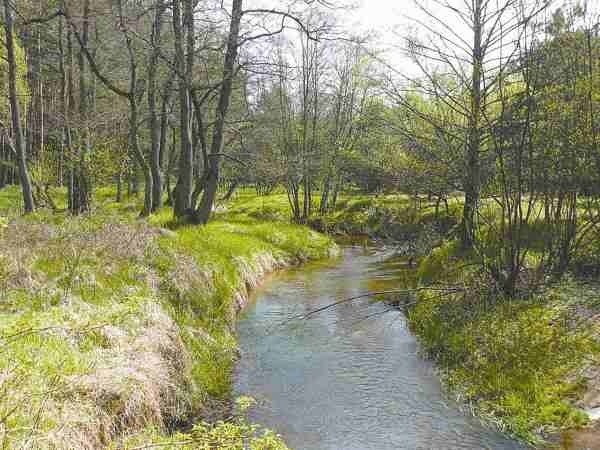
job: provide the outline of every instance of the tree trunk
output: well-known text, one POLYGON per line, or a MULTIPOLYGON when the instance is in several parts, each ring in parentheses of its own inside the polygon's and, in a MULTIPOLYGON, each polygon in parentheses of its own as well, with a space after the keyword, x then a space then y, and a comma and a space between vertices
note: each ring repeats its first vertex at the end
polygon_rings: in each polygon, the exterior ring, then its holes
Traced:
POLYGON ((15 44, 14 40, 13 17, 9 0, 3 0, 4 8, 4 23, 8 68, 9 99, 11 111, 12 128, 14 140, 14 148, 17 160, 25 213, 31 213, 34 209, 34 204, 31 181, 29 175, 26 158, 26 151, 22 127, 21 126, 20 107, 18 99, 17 84, 17 66, 15 44))
POLYGON ((323 188, 321 197, 320 208, 320 215, 324 215, 328 212, 329 206, 329 199, 331 188, 331 177, 329 173, 328 173, 325 180, 323 184, 323 188))
POLYGON ((469 121, 469 133, 465 158, 465 177, 464 182, 465 198, 462 223, 462 245, 465 250, 473 247, 475 240, 475 215, 479 198, 479 172, 481 137, 480 124, 482 112, 482 79, 483 75, 482 58, 482 0, 475 0, 473 13, 474 21, 474 29, 472 83, 470 94, 471 106, 469 121))
POLYGON ((169 130, 169 113, 168 109, 170 100, 170 90, 172 85, 169 81, 163 91, 161 111, 160 126, 159 155, 159 164, 162 177, 161 182, 164 185, 165 172, 169 171, 169 165, 168 161, 170 157, 170 153, 167 146, 167 142, 169 130))
POLYGON ((230 185, 226 193, 223 198, 223 201, 228 201, 233 195, 235 191, 239 185, 239 181, 238 180, 234 180, 230 185))
POLYGON ((155 211, 162 207, 162 188, 161 149, 161 131, 163 127, 159 125, 156 96, 157 92, 156 80, 161 38, 162 18, 165 8, 164 0, 157 0, 155 5, 154 20, 151 38, 151 52, 148 67, 148 103, 150 119, 149 122, 149 127, 151 146, 151 153, 150 164, 153 182, 152 187, 152 210, 155 211))
POLYGON ((122 168, 120 167, 117 173, 116 180, 116 193, 115 202, 117 203, 121 203, 122 201, 122 168))
MULTIPOLYGON (((27 60, 27 78, 31 92, 29 106, 27 109, 27 128, 26 151, 29 158, 34 159, 38 156, 43 149, 44 141, 44 130, 43 111, 44 107, 43 100, 43 83, 41 67, 42 51, 42 45, 40 25, 35 25, 32 33, 30 28, 26 27, 21 34, 23 44, 26 48, 27 60)), ((40 11, 37 13, 41 16, 43 13, 40 11)))
MULTIPOLYGON (((90 210, 90 200, 91 188, 89 184, 87 169, 87 156, 90 146, 88 128, 88 95, 86 75, 86 62, 83 48, 78 53, 79 79, 79 101, 80 131, 77 144, 78 150, 77 160, 73 162, 72 188, 71 199, 71 213, 77 215, 90 210)), ((89 34, 89 0, 84 0, 83 7, 81 43, 82 46, 87 46, 89 34)))
MULTIPOLYGON (((186 67, 186 62, 184 46, 184 32, 186 21, 190 21, 188 33, 193 32, 193 17, 188 17, 189 9, 192 9, 191 0, 184 0, 184 16, 182 21, 181 0, 175 0, 172 5, 173 15, 173 26, 175 46, 175 63, 178 74, 179 82, 180 126, 180 141, 181 149, 179 159, 178 176, 174 198, 174 211, 175 217, 181 218, 190 212, 193 177, 193 165, 194 161, 191 132, 191 105, 189 93, 191 79, 187 78, 191 67, 186 67)), ((193 56, 188 54, 188 63, 193 56)))
POLYGON ((195 215, 195 220, 203 224, 207 223, 211 215, 218 187, 220 162, 223 149, 223 137, 226 117, 230 102, 236 61, 238 52, 238 43, 240 28, 240 24, 243 11, 243 0, 233 0, 230 28, 224 64, 223 79, 220 92, 213 132, 206 185, 199 208, 195 215))

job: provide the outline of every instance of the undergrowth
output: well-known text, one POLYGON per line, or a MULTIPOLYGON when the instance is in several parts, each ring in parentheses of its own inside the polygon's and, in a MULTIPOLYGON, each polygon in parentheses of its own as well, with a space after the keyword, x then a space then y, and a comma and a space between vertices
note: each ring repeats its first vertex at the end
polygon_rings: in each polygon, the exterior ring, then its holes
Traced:
MULTIPOLYGON (((403 194, 387 194, 375 195, 356 192, 341 194, 334 209, 323 215, 319 214, 318 200, 313 207, 313 215, 309 221, 310 226, 320 231, 338 235, 359 236, 363 235, 377 238, 412 241, 422 248, 416 249, 418 253, 425 253, 430 248, 431 240, 437 240, 456 225, 460 210, 460 203, 458 198, 449 198, 447 212, 445 206, 423 197, 416 198, 403 194)), ((227 209, 230 214, 237 214, 262 220, 286 222, 290 222, 290 208, 287 196, 284 192, 276 192, 269 195, 259 196, 249 189, 239 191, 227 205, 227 209)))
MULTIPOLYGON (((130 198, 119 204, 113 202, 114 192, 103 190, 95 191, 95 213, 74 219, 63 212, 41 211, 19 219, 14 188, 0 190, 0 396, 0 443, 6 448, 101 448, 132 432, 157 441, 166 440, 165 432, 197 416, 213 421, 227 413, 231 390, 231 375, 237 352, 233 329, 236 311, 243 306, 249 289, 257 285, 267 272, 306 260, 327 257, 334 247, 331 240, 305 227, 281 223, 269 223, 240 212, 221 214, 205 227, 185 226, 166 231, 163 227, 170 223, 172 212, 165 208, 146 221, 136 218, 140 199, 130 198)), ((260 432, 241 419, 236 423, 198 424, 190 434, 172 436, 169 440, 193 439, 195 448, 214 448, 198 446, 202 436, 212 439, 232 439, 230 448, 239 448, 239 439, 252 440, 252 448, 272 449, 286 448, 272 432, 260 432)))
POLYGON ((421 262, 418 273, 421 285, 463 286, 464 292, 441 293, 437 291, 422 291, 416 304, 409 312, 409 320, 412 328, 419 337, 425 352, 437 361, 453 391, 506 431, 532 443, 538 443, 544 438, 560 430, 581 426, 587 422, 587 416, 575 406, 585 390, 585 380, 576 373, 589 359, 597 358, 599 349, 590 326, 574 319, 572 310, 567 306, 563 297, 566 284, 553 286, 529 298, 505 299, 487 289, 488 284, 479 271, 473 254, 461 252, 459 242, 450 241, 435 250, 421 262))

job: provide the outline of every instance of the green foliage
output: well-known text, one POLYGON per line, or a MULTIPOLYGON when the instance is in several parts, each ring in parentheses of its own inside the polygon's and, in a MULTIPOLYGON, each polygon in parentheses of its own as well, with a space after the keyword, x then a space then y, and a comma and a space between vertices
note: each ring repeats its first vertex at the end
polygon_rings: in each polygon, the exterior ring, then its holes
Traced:
MULTIPOLYGON (((158 446, 163 449, 204 450, 220 449, 227 450, 288 450, 288 448, 280 437, 272 431, 249 423, 244 415, 246 411, 241 411, 240 415, 228 422, 220 421, 215 424, 211 424, 204 422, 195 425, 189 433, 177 433, 166 439, 154 430, 148 430, 144 433, 134 438, 127 439, 125 443, 118 448, 127 449, 139 448, 139 444, 158 446)), ((243 398, 241 401, 250 407, 248 398, 243 398)), ((236 403, 240 404, 241 399, 237 399, 236 403)))
MULTIPOLYGON (((79 377, 95 377, 98 366, 113 370, 120 360, 130 364, 128 355, 136 352, 135 341, 156 330, 165 355, 183 367, 169 383, 176 383, 174 395, 183 395, 182 406, 192 401, 194 409, 230 399, 232 368, 237 357, 236 342, 232 331, 237 297, 246 295, 249 286, 254 286, 265 273, 294 263, 328 256, 335 247, 331 240, 305 227, 284 223, 262 222, 240 211, 220 216, 206 227, 182 227, 161 235, 157 228, 135 219, 137 199, 129 199, 122 205, 113 204, 114 190, 98 190, 95 195, 101 208, 94 215, 77 218, 43 212, 19 220, 18 226, 8 226, 3 218, 0 227, 0 242, 4 253, 0 258, 0 294, 4 295, 0 309, 0 343, 7 358, 0 358, 0 371, 13 374, 7 384, 9 393, 0 399, 0 415, 7 415, 8 442, 17 445, 28 434, 41 439, 65 425, 55 407, 62 408, 71 396, 64 394, 79 377), (178 338, 171 343, 160 341, 171 332, 160 328, 169 326, 169 320, 173 320, 178 338), (183 349, 172 347, 182 341, 183 349)), ((238 449, 241 439, 255 449, 285 449, 280 439, 272 433, 240 421, 212 426, 200 423, 190 435, 196 449, 213 440, 238 449)), ((123 413, 129 388, 119 387, 119 394, 102 407, 107 418, 123 413)), ((83 394, 81 420, 94 421, 95 393, 83 394)), ((14 189, 0 190, 0 207, 9 212, 17 196, 14 189)), ((152 224, 163 224, 173 214, 165 209, 149 220, 152 224)), ((120 386, 134 381, 118 378, 113 381, 120 386)), ((98 389, 109 389, 100 378, 98 389)), ((191 414, 190 409, 172 414, 191 414)))
MULTIPOLYGON (((580 379, 573 375, 575 370, 599 352, 598 345, 586 329, 574 328, 571 317, 554 290, 550 290, 530 300, 492 300, 489 295, 470 288, 475 281, 471 280, 466 293, 444 294, 426 290, 409 314, 410 325, 420 338, 424 350, 438 362, 445 371, 450 386, 461 393, 467 401, 475 403, 483 415, 489 415, 492 421, 499 420, 508 431, 531 442, 537 441, 541 430, 548 432, 580 426, 586 422, 586 415, 573 406, 573 400, 580 398, 585 387, 580 379)), ((453 284, 459 276, 464 280, 465 270, 459 267, 468 263, 453 241, 437 249, 422 262, 419 272, 421 281, 443 281, 453 284)))

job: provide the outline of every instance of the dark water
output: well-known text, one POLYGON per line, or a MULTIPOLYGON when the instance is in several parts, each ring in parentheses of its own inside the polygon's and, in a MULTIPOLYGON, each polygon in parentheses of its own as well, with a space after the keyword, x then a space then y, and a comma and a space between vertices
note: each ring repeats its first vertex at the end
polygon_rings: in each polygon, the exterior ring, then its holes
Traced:
POLYGON ((339 299, 350 297, 367 291, 390 289, 407 271, 406 265, 392 258, 392 251, 347 247, 341 259, 325 264, 314 265, 275 276, 256 292, 255 300, 238 323, 242 358, 237 371, 236 393, 249 395, 258 400, 258 406, 250 415, 251 420, 277 430, 295 450, 478 449, 523 449, 521 445, 481 425, 478 420, 465 414, 443 394, 439 380, 430 364, 419 356, 417 342, 408 330, 402 314, 379 303, 359 301, 341 305, 303 321, 294 320, 281 325, 289 318, 315 309, 339 299))

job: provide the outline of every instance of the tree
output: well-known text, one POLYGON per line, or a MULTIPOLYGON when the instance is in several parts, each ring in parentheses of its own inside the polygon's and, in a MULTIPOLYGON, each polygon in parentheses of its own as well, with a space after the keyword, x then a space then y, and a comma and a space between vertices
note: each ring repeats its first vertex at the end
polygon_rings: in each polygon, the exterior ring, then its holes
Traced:
POLYGON ((18 167, 24 205, 24 210, 26 213, 33 212, 34 206, 32 187, 27 165, 25 138, 24 138, 21 120, 20 107, 17 88, 17 78, 18 70, 17 53, 15 41, 13 21, 13 10, 9 0, 3 0, 4 14, 4 34, 6 49, 6 55, 8 67, 8 93, 10 105, 12 130, 13 138, 7 135, 6 136, 10 147, 16 156, 18 167))
MULTIPOLYGON (((108 90, 127 101, 129 109, 129 146, 144 177, 144 203, 140 216, 147 216, 153 211, 153 181, 152 170, 145 154, 140 145, 139 139, 140 103, 146 89, 139 77, 139 68, 138 55, 139 51, 134 44, 133 32, 130 26, 130 17, 126 16, 123 0, 119 0, 116 5, 116 11, 111 11, 115 15, 117 30, 122 38, 121 42, 125 45, 126 52, 128 88, 122 88, 102 72, 97 63, 96 59, 88 47, 86 39, 85 25, 81 36, 77 30, 77 25, 68 10, 64 11, 67 18, 80 47, 82 57, 89 65, 90 69, 108 90)), ((79 111, 81 115, 85 115, 85 107, 79 111)), ((80 58, 80 79, 83 66, 80 58)), ((84 0, 85 4, 90 0, 84 0)))
POLYGON ((222 157, 225 123, 230 102, 236 61, 239 47, 238 41, 240 33, 240 25, 243 13, 243 0, 233 0, 231 14, 231 19, 226 51, 223 66, 223 75, 218 103, 215 112, 215 122, 213 129, 211 148, 208 163, 206 183, 198 210, 195 214, 195 221, 204 224, 209 220, 216 195, 219 179, 220 162, 222 157))
MULTIPOLYGON (((461 239, 464 249, 474 246, 477 210, 482 182, 481 165, 482 154, 489 150, 486 144, 490 130, 483 121, 483 116, 494 100, 493 93, 518 56, 517 51, 521 36, 530 21, 548 6, 548 0, 525 1, 521 0, 475 0, 468 2, 433 0, 437 9, 429 8, 419 2, 414 2, 425 19, 414 19, 418 26, 431 34, 429 40, 419 41, 411 37, 407 39, 409 50, 424 77, 413 79, 411 87, 415 87, 425 95, 431 96, 453 110, 461 117, 463 148, 462 155, 464 162, 462 187, 465 194, 462 218, 461 239), (446 77, 441 74, 446 74, 455 81, 451 84, 445 83, 446 77), (453 22, 461 25, 453 28, 453 22)), ((402 95, 397 100, 404 102, 402 95)))
POLYGON ((168 101, 163 98, 161 109, 159 113, 157 102, 158 91, 157 82, 159 67, 159 63, 161 52, 161 42, 163 23, 163 16, 166 10, 166 2, 163 0, 156 0, 154 7, 154 16, 152 26, 147 72, 148 76, 148 87, 147 92, 149 116, 149 127, 151 146, 151 153, 150 163, 152 175, 152 212, 162 207, 163 184, 161 152, 165 145, 166 133, 166 109, 168 101))

